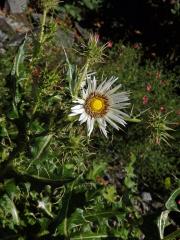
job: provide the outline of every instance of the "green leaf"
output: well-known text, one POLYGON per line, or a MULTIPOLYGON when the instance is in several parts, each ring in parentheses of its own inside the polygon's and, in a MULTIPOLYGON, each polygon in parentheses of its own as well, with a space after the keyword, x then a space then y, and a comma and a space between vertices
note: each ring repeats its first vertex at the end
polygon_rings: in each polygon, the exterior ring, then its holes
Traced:
POLYGON ((15 197, 17 198, 20 193, 19 187, 17 187, 13 179, 7 179, 9 180, 5 180, 4 184, 4 188, 10 198, 13 199, 15 197))
POLYGON ((164 183, 166 189, 170 189, 171 185, 171 178, 170 177, 166 177, 164 183))
POLYGON ((89 172, 87 176, 87 180, 88 179, 96 181, 96 177, 98 176, 102 176, 100 175, 104 174, 105 170, 106 170, 107 164, 106 162, 101 162, 103 161, 96 163, 94 161, 92 168, 89 172))
MULTIPOLYGON (((69 234, 70 232, 73 228, 83 225, 84 227, 84 224, 86 221, 84 217, 84 210, 79 208, 77 208, 68 219, 68 223, 67 228, 69 234)), ((64 230, 64 221, 63 224, 62 224, 58 227, 58 231, 61 232, 65 231, 64 230)))
POLYGON ((178 208, 176 201, 175 202, 176 198, 180 195, 180 188, 179 188, 175 190, 167 201, 166 204, 166 208, 171 211, 176 211, 180 212, 180 210, 178 208))
MULTIPOLYGON (((44 159, 40 159, 44 156, 49 145, 52 137, 53 137, 53 134, 49 134, 49 135, 38 137, 36 139, 33 148, 32 146, 32 151, 33 159, 32 159, 30 164, 29 165, 26 170, 30 169, 30 168, 32 165, 33 164, 37 161, 43 160, 44 159)), ((37 166, 38 168, 38 165, 37 166)))
POLYGON ((88 213, 84 214, 84 218, 88 221, 96 221, 97 219, 108 218, 115 216, 122 215, 122 213, 120 211, 111 209, 104 209, 100 210, 96 210, 98 211, 92 213, 88 213))
POLYGON ((87 8, 91 9, 89 10, 97 9, 99 7, 100 1, 96 0, 95 1, 93 0, 89 1, 91 0, 83 0, 83 2, 87 8))
POLYGON ((122 234, 121 232, 119 233, 113 234, 111 237, 111 234, 103 233, 86 233, 71 237, 71 240, 87 240, 85 239, 90 240, 102 239, 106 238, 108 239, 115 238, 121 238, 122 240, 122 234))
POLYGON ((117 198, 117 194, 115 186, 109 186, 105 189, 105 193, 104 191, 103 196, 108 202, 113 203, 115 202, 117 198))
POLYGON ((34 134, 38 134, 46 130, 44 129, 46 128, 44 128, 42 123, 37 120, 35 120, 30 124, 29 128, 33 135, 34 134))
POLYGON ((37 137, 35 143, 35 147, 34 145, 33 150, 32 152, 34 156, 34 160, 35 160, 39 159, 44 152, 48 146, 50 142, 52 137, 53 137, 53 134, 50 134, 45 136, 39 137, 37 137))
POLYGON ((136 183, 134 179, 135 177, 134 168, 134 164, 136 160, 136 157, 132 152, 130 158, 130 163, 127 165, 125 171, 126 169, 126 176, 124 182, 127 188, 131 189, 134 193, 136 190, 136 183))
POLYGON ((14 64, 11 72, 11 75, 16 75, 18 78, 20 74, 19 75, 20 69, 20 65, 23 63, 24 59, 24 46, 26 41, 26 37, 23 42, 20 47, 19 46, 18 52, 14 60, 14 64))
POLYGON ((65 54, 67 66, 68 66, 67 77, 67 79, 69 83, 69 87, 71 95, 74 96, 77 82, 78 75, 77 72, 77 66, 71 64, 69 60, 66 52, 64 48, 63 49, 65 54))
POLYGON ((161 213, 160 219, 159 217, 158 221, 158 226, 160 235, 160 239, 163 239, 164 237, 164 231, 165 227, 169 225, 169 220, 168 216, 170 211, 168 210, 164 211, 161 213))
POLYGON ((19 217, 18 212, 14 203, 10 197, 6 194, 1 198, 1 200, 0 204, 1 208, 5 209, 4 210, 7 217, 9 212, 10 213, 12 217, 13 224, 19 225, 20 224, 20 220, 19 217))

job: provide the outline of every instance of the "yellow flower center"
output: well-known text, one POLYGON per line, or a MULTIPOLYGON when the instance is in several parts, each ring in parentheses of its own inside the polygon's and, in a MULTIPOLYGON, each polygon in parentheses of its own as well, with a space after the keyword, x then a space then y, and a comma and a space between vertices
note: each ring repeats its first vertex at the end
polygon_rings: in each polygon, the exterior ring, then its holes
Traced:
POLYGON ((97 110, 99 112, 104 106, 104 99, 100 99, 95 97, 91 99, 91 101, 90 106, 92 110, 96 112, 97 110))
POLYGON ((85 105, 85 109, 86 113, 90 115, 91 117, 98 118, 104 116, 106 114, 108 107, 109 106, 107 97, 103 95, 101 95, 97 93, 93 93, 89 95, 89 96, 86 100, 85 105))

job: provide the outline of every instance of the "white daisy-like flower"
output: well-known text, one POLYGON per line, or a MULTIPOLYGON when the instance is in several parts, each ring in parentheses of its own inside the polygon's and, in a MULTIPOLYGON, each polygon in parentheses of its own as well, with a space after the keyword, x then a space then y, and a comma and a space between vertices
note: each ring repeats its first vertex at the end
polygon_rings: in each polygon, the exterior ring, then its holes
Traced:
POLYGON ((70 116, 80 115, 79 120, 81 124, 87 121, 88 136, 90 136, 94 127, 95 122, 97 122, 100 129, 103 134, 107 137, 107 132, 106 128, 108 123, 117 130, 121 129, 119 125, 126 125, 124 118, 129 116, 121 110, 125 108, 129 105, 129 92, 116 92, 121 87, 121 83, 113 88, 112 89, 112 85, 116 82, 118 78, 112 77, 108 80, 103 81, 98 87, 97 82, 95 76, 91 74, 90 77, 87 77, 87 89, 83 88, 82 91, 82 99, 79 98, 75 101, 76 105, 71 108, 71 112, 70 116))

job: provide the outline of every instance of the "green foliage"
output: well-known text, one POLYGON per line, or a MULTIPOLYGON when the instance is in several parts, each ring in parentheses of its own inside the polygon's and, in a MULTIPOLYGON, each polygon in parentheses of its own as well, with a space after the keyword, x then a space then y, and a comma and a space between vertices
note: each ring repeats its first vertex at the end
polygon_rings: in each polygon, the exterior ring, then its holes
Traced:
MULTIPOLYGON (((165 179, 169 176, 171 183, 171 189, 177 186, 175 179, 178 173, 177 164, 179 164, 179 148, 178 144, 180 136, 179 133, 179 97, 174 90, 179 86, 177 80, 175 73, 166 71, 163 66, 163 63, 159 62, 142 61, 142 50, 129 46, 124 46, 122 41, 114 46, 111 50, 107 49, 108 56, 107 59, 106 64, 96 69, 100 76, 103 74, 109 76, 114 75, 119 77, 119 82, 124 86, 131 91, 131 108, 130 113, 131 118, 129 122, 127 134, 122 136, 114 134, 113 141, 117 142, 114 150, 118 156, 116 162, 129 161, 129 153, 133 152, 137 159, 135 162, 136 175, 138 172, 138 181, 142 187, 146 183, 152 191, 156 189, 164 189, 165 185, 165 179), (137 118, 139 120, 139 124, 133 124, 133 120, 135 123, 137 118), (126 140, 124 141, 123 136, 126 140)), ((113 145, 111 149, 112 152, 113 145)))
POLYGON ((59 10, 64 12, 72 17, 76 20, 79 21, 83 19, 84 18, 87 11, 88 10, 92 10, 97 11, 98 7, 99 9, 101 5, 103 1, 104 0, 86 0, 78 1, 72 0, 74 1, 70 1, 72 2, 62 4, 61 8, 59 10))
POLYGON ((167 126, 170 124, 172 125, 174 123, 170 123, 166 121, 167 116, 171 113, 162 114, 161 112, 154 112, 150 114, 149 126, 152 130, 151 131, 151 141, 156 142, 154 143, 160 144, 163 140, 168 146, 169 144, 168 140, 174 138, 167 132, 169 131, 173 131, 173 129, 167 126))
POLYGON ((134 204, 138 204, 138 199, 135 195, 135 184, 133 164, 129 165, 126 170, 129 175, 125 180, 124 188, 120 196, 115 185, 103 179, 108 167, 108 159, 112 159, 110 155, 106 157, 103 152, 103 148, 98 148, 98 144, 105 144, 103 138, 98 136, 97 143, 87 137, 85 128, 76 124, 73 119, 69 117, 73 94, 77 95, 90 67, 94 67, 94 63, 101 62, 105 45, 101 47, 96 36, 91 35, 90 39, 85 50, 79 57, 83 58, 84 65, 79 66, 75 63, 77 70, 74 74, 67 56, 57 66, 57 55, 53 54, 54 41, 53 36, 54 28, 49 27, 53 21, 46 18, 49 7, 45 6, 40 32, 35 36, 27 35, 17 51, 13 61, 7 61, 8 74, 2 73, 3 79, 2 90, 4 94, 1 105, 3 112, 0 117, 0 151, 1 155, 0 174, 1 183, 0 188, 0 223, 1 239, 9 238, 13 235, 18 239, 40 239, 44 238, 51 239, 106 239, 110 238, 129 239, 139 239, 142 234, 139 227, 140 214, 138 209, 134 208, 134 204), (71 81, 75 81, 75 91, 70 91, 74 88, 71 81), (68 64, 68 80, 65 73, 68 64), (49 32, 44 29, 48 28, 49 32))
POLYGON ((166 210, 162 212, 160 218, 158 220, 158 226, 160 235, 160 239, 168 240, 172 239, 173 240, 180 236, 180 230, 178 229, 174 232, 170 234, 165 237, 164 236, 164 232, 166 227, 170 225, 172 222, 172 221, 169 216, 169 215, 171 211, 175 211, 180 212, 179 207, 179 203, 177 199, 179 198, 180 194, 180 187, 173 192, 169 198, 166 203, 166 210))
MULTIPOLYGON (((170 131, 174 138, 169 137, 170 132, 167 126, 171 121, 173 130, 179 127, 176 112, 179 108, 178 102, 173 87, 175 83, 175 76, 164 72, 161 64, 154 64, 147 62, 142 66, 141 61, 141 53, 131 47, 119 44, 109 52, 106 45, 100 43, 97 35, 91 35, 89 41, 85 44, 81 52, 72 57, 73 51, 69 56, 66 49, 56 47, 53 37, 56 29, 52 19, 46 18, 50 5, 44 7, 43 18, 41 22, 41 31, 32 36, 28 35, 17 50, 13 61, 11 56, 6 56, 2 59, 0 91, 0 111, 0 157, 0 229, 3 239, 14 237, 18 239, 118 239, 130 240, 142 239, 141 224, 141 204, 138 187, 145 184, 151 187, 152 191, 158 186, 171 190, 175 184, 177 157, 174 152, 178 149, 178 144, 172 139, 179 139, 176 131, 170 131), (107 75, 115 75, 119 77, 118 81, 131 91, 131 100, 132 104, 127 133, 110 130, 110 139, 104 139, 98 132, 94 131, 90 140, 87 136, 85 126, 77 123, 74 118, 68 117, 74 96, 78 95, 87 73, 96 69, 98 76, 107 75), (171 146, 167 146, 164 142, 148 141, 153 139, 152 135, 156 131, 167 140, 172 141, 171 146), (116 167, 121 176, 120 189, 114 178, 116 167), (98 65, 105 57, 104 51, 109 58, 104 66, 98 65), (156 117, 152 119, 152 113, 157 113, 156 117), (159 121, 163 122, 159 129, 159 121), (165 109, 165 114, 159 112, 165 109), (144 96, 148 97, 145 102, 144 96), (166 113, 172 111, 168 116, 166 113)), ((92 8, 101 1, 81 1, 83 5, 92 8)), ((164 213, 162 230, 167 225, 164 213)))

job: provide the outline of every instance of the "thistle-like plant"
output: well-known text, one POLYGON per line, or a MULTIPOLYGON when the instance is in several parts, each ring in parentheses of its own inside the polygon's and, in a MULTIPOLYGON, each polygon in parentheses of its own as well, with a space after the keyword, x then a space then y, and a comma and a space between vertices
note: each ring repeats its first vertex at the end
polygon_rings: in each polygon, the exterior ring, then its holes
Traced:
POLYGON ((107 47, 108 43, 101 45, 99 40, 99 36, 96 32, 96 34, 90 34, 89 39, 87 44, 82 44, 83 49, 82 54, 83 55, 85 56, 87 62, 91 65, 98 63, 100 63, 104 61, 105 54, 104 51, 107 47))
POLYGON ((42 6, 43 10, 50 11, 51 10, 55 10, 57 7, 59 3, 59 1, 57 0, 40 0, 41 8, 42 6))
POLYGON ((169 132, 169 131, 173 131, 175 130, 168 126, 171 124, 173 124, 173 123, 167 120, 168 115, 172 112, 169 112, 165 114, 164 114, 158 111, 152 111, 154 112, 150 112, 150 114, 148 124, 148 129, 149 127, 151 131, 150 140, 151 142, 159 145, 162 143, 160 142, 165 142, 166 144, 170 146, 169 140, 172 139, 173 139, 173 137, 169 132))
POLYGON ((43 10, 42 22, 41 23, 41 29, 39 38, 39 42, 41 45, 44 41, 44 33, 46 21, 47 13, 50 11, 52 11, 56 9, 58 5, 59 1, 57 0, 40 0, 40 4, 43 10))
POLYGON ((96 64, 104 61, 105 54, 104 51, 106 49, 107 45, 107 43, 103 45, 101 44, 100 43, 98 34, 90 34, 87 44, 82 44, 82 50, 80 54, 82 55, 85 60, 85 64, 83 66, 80 70, 77 70, 77 68, 74 68, 74 71, 73 70, 72 66, 67 58, 67 54, 66 57, 67 61, 69 70, 69 74, 70 84, 71 93, 72 97, 77 97, 81 88, 87 77, 87 74, 90 69, 96 64), (74 75, 73 72, 75 73, 74 75))

